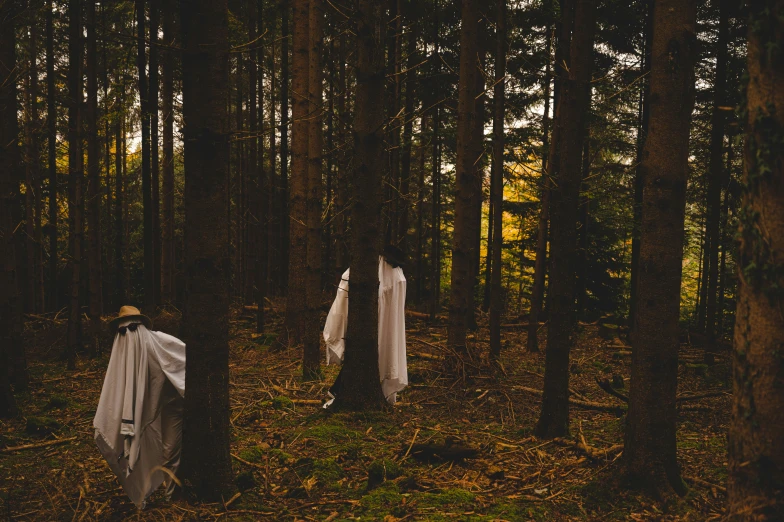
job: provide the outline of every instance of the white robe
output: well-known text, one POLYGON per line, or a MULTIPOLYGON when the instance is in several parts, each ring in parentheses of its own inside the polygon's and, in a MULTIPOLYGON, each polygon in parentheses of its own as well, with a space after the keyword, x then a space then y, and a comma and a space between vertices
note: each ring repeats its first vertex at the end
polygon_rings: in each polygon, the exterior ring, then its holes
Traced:
MULTIPOLYGON (((95 439, 99 449, 130 499, 139 507, 143 507, 145 499, 170 477, 157 467, 165 467, 176 473, 179 463, 182 429, 182 407, 185 388, 185 344, 176 338, 161 332, 147 330, 142 324, 134 332, 126 331, 125 335, 116 334, 111 355, 94 421, 95 439)), ((134 320, 126 320, 119 325, 131 324, 134 320)))
MULTIPOLYGON (((408 385, 406 352, 405 323, 406 280, 401 267, 394 268, 381 257, 379 261, 378 332, 379 368, 383 393, 389 403, 394 404, 396 400, 396 394, 408 385)), ((326 345, 327 364, 342 362, 345 348, 344 338, 347 326, 348 312, 348 300, 349 268, 342 276, 336 297, 327 317, 323 334, 326 345)))

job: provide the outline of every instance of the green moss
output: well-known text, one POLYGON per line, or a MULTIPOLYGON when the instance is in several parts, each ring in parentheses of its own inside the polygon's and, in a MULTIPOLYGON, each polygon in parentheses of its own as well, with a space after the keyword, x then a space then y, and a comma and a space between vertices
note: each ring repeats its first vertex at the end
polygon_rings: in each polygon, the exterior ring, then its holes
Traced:
POLYGON ((53 394, 48 401, 44 407, 45 410, 62 409, 66 407, 70 404, 70 400, 65 396, 61 394, 53 394))
POLYGON ((398 463, 388 459, 380 459, 372 462, 368 468, 368 488, 371 489, 388 480, 394 479, 402 475, 402 470, 398 463))
POLYGON ((458 488, 446 489, 440 493, 423 493, 417 496, 419 507, 443 507, 447 506, 465 508, 470 508, 473 504, 475 500, 475 495, 469 491, 458 488))
POLYGON ((308 429, 305 435, 310 438, 318 439, 325 442, 336 443, 355 441, 362 438, 362 434, 354 430, 352 430, 342 425, 328 423, 315 426, 308 429))
POLYGON ((403 498, 398 489, 397 485, 393 483, 387 483, 380 487, 375 489, 370 493, 364 496, 360 500, 360 506, 363 508, 370 519, 384 519, 383 515, 390 513, 392 508, 400 506, 403 498))
POLYGON ((272 402, 273 408, 277 410, 288 409, 294 409, 294 403, 288 397, 280 395, 274 398, 272 402))
POLYGON ((341 466, 333 459, 318 459, 313 462, 312 474, 317 480, 319 485, 333 491, 341 489, 338 481, 344 477, 345 473, 341 466))
POLYGON ((27 417, 27 422, 25 430, 29 434, 43 436, 50 434, 58 430, 62 426, 59 422, 49 417, 34 417, 27 417))

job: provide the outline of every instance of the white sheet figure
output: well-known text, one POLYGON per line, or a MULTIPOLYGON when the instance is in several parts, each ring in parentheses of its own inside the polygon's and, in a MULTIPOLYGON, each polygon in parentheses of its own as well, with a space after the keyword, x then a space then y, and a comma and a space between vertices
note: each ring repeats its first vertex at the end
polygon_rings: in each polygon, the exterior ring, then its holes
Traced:
MULTIPOLYGON (((124 335, 116 334, 94 422, 95 439, 99 449, 128 496, 141 509, 147 497, 166 481, 168 495, 173 487, 173 481, 160 467, 165 467, 175 474, 179 465, 181 448, 183 401, 185 385, 185 344, 176 338, 161 332, 151 331, 140 323, 134 331, 126 330, 124 335)), ((139 322, 130 319, 119 323, 120 327, 139 322)))
MULTIPOLYGON (((391 405, 396 402, 396 394, 408 385, 406 352, 405 321, 406 280, 401 267, 394 268, 380 256, 379 261, 378 334, 379 370, 384 396, 391 405)), ((326 344, 327 364, 335 364, 343 361, 345 346, 344 338, 347 326, 348 312, 348 302, 349 268, 342 276, 336 297, 327 316, 323 336, 326 344)))

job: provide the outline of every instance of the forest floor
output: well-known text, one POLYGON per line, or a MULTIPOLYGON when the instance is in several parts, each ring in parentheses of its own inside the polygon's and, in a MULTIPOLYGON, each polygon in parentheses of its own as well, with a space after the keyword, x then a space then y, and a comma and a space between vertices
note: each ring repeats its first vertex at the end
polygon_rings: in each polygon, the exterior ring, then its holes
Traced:
MULTIPOLYGON (((112 342, 107 335, 98 358, 80 357, 77 371, 67 372, 58 357, 66 334, 65 321, 41 318, 27 323, 26 332, 31 383, 28 391, 17 395, 22 417, 0 423, 0 518, 18 521, 169 520, 376 520, 390 522, 406 520, 710 520, 721 518, 725 504, 726 436, 730 409, 729 354, 721 354, 715 367, 702 366, 702 350, 683 344, 679 372, 678 457, 689 492, 680 502, 665 508, 639 491, 627 488, 620 473, 624 402, 601 390, 594 379, 626 377, 624 393, 628 394, 629 354, 618 339, 600 337, 597 325, 582 325, 572 355, 570 384, 575 399, 585 404, 571 407, 571 440, 545 441, 531 436, 541 402, 533 390, 541 390, 545 355, 527 353, 523 328, 506 325, 500 371, 487 370, 464 389, 445 379, 441 371, 446 332, 444 320, 431 325, 415 317, 406 318, 410 384, 391 413, 328 413, 319 406, 338 370, 327 366, 322 382, 302 383, 300 376, 300 350, 272 351, 269 345, 274 335, 255 336, 252 319, 236 309, 231 322, 231 452, 240 495, 212 504, 166 501, 159 492, 150 498, 146 510, 138 511, 125 496, 94 444, 92 423, 112 342), (414 449, 421 443, 474 449, 476 454, 462 460, 425 460, 414 449), (589 409, 594 402, 609 407, 606 411, 589 409), (698 399, 692 395, 707 392, 711 396, 698 399), (35 447, 8 451, 27 444, 35 447)), ((471 340, 483 354, 489 349, 486 318, 479 317, 480 327, 471 340)), ((155 319, 157 329, 177 335, 177 316, 166 313, 155 319)), ((269 314, 271 332, 276 332, 281 320, 274 307, 269 314)))

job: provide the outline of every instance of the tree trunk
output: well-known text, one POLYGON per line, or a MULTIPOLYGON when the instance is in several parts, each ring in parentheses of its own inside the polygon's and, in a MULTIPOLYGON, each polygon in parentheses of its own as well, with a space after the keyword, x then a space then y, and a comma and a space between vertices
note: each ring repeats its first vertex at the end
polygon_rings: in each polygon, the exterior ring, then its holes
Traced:
POLYGON ((709 253, 709 265, 706 308, 706 329, 708 342, 705 346, 705 363, 714 364, 715 341, 716 337, 717 290, 719 266, 721 204, 721 190, 724 178, 723 151, 725 128, 725 111, 721 109, 725 102, 729 0, 717 0, 720 16, 714 89, 714 104, 713 108, 709 167, 707 232, 711 249, 709 253))
POLYGON ((624 448, 625 469, 630 477, 665 497, 684 490, 676 459, 676 399, 679 335, 678 329, 684 229, 685 197, 688 165, 690 120, 694 101, 694 64, 696 56, 696 1, 655 0, 650 92, 650 123, 641 166, 644 185, 641 229, 638 291, 639 299, 635 315, 629 407, 624 448))
POLYGON ((281 4, 281 40, 281 110, 280 171, 281 188, 280 199, 282 207, 280 211, 281 220, 280 253, 280 291, 287 291, 289 276, 290 213, 289 202, 290 198, 289 181, 289 2, 284 0, 281 4))
MULTIPOLYGON (((531 292, 527 346, 528 352, 538 352, 539 317, 543 308, 547 261, 548 227, 550 216, 551 180, 558 176, 559 160, 558 149, 561 122, 556 121, 548 144, 547 139, 547 126, 543 125, 544 145, 540 206, 537 229, 537 240, 533 284, 531 292)), ((555 54, 555 83, 554 112, 556 116, 559 109, 561 84, 565 81, 568 74, 569 53, 571 38, 571 29, 574 18, 574 0, 563 0, 561 7, 561 18, 556 24, 556 31, 558 35, 555 54)), ((546 86, 545 91, 547 100, 549 100, 549 74, 545 75, 546 86)), ((550 124, 548 119, 542 124, 550 124)))
POLYGON ((83 55, 82 42, 81 5, 79 0, 73 0, 69 5, 69 70, 68 74, 69 94, 68 129, 69 155, 69 200, 68 204, 69 218, 71 293, 69 304, 68 336, 65 356, 68 368, 72 370, 76 368, 76 353, 82 346, 81 299, 81 271, 83 228, 83 202, 82 193, 83 163, 81 125, 81 105, 83 100, 82 87, 82 61, 83 55))
POLYGON ((482 211, 484 196, 484 178, 485 174, 484 161, 484 126, 486 118, 486 111, 485 104, 486 96, 482 94, 485 88, 484 78, 486 37, 484 26, 479 26, 477 39, 478 57, 475 92, 475 115, 473 123, 472 151, 473 181, 474 185, 470 205, 471 209, 470 230, 469 280, 470 286, 469 299, 467 311, 467 329, 473 331, 478 329, 476 318, 476 292, 480 273, 482 230, 482 211))
POLYGON ((475 145, 476 92, 478 69, 477 57, 479 8, 477 0, 463 0, 460 37, 460 65, 458 93, 457 149, 453 240, 452 253, 451 290, 449 311, 448 346, 455 353, 448 363, 452 375, 466 378, 472 371, 464 364, 475 354, 469 353, 466 342, 467 322, 473 300, 472 292, 474 287, 471 270, 473 247, 472 223, 474 219, 472 203, 475 197, 476 186, 475 145))
POLYGON ((47 80, 47 127, 48 149, 48 187, 49 191, 48 214, 49 256, 47 290, 47 310, 54 311, 58 305, 58 240, 57 226, 58 220, 58 212, 57 195, 58 189, 56 155, 57 129, 57 111, 55 99, 54 46, 53 27, 53 9, 52 0, 48 0, 46 6, 46 58, 47 80))
POLYGON ((98 139, 97 72, 96 12, 95 0, 87 0, 87 111, 88 134, 87 138, 88 174, 88 218, 89 296, 88 313, 90 320, 91 335, 89 352, 94 356, 97 352, 98 336, 102 328, 101 319, 103 312, 103 293, 101 221, 101 190, 99 146, 98 139))
POLYGON ((784 390, 781 385, 784 366, 781 349, 784 344, 784 271, 781 266, 784 253, 784 165, 781 160, 781 138, 784 131, 784 69, 780 44, 784 35, 784 0, 770 0, 763 2, 749 2, 749 9, 747 113, 742 207, 741 214, 739 257, 739 293, 734 338, 734 404, 729 436, 728 520, 782 520, 784 516, 784 447, 781 443, 781 435, 784 430, 784 390))
POLYGON ((161 201, 162 205, 161 244, 161 271, 160 275, 161 295, 161 303, 170 304, 174 302, 175 294, 175 259, 174 182, 174 109, 173 103, 174 93, 174 71, 175 61, 174 53, 171 47, 175 44, 174 25, 174 12, 175 6, 172 0, 165 0, 162 5, 162 19, 164 43, 166 47, 161 56, 162 74, 162 113, 163 125, 162 148, 162 169, 163 173, 161 201))
MULTIPOLYGON (((255 71, 252 67, 251 90, 251 118, 252 134, 251 144, 255 145, 257 134, 259 145, 257 149, 254 145, 251 155, 251 162, 256 164, 258 185, 257 229, 256 270, 256 291, 255 300, 257 304, 256 325, 257 334, 263 332, 265 320, 264 311, 264 303, 268 289, 268 259, 270 231, 270 223, 273 215, 270 196, 274 188, 275 171, 274 166, 274 126, 270 127, 271 140, 270 167, 269 171, 265 171, 264 164, 264 144, 263 77, 262 66, 264 62, 263 46, 252 53, 255 71), (258 91, 258 109, 256 106, 255 95, 258 91), (258 78, 258 87, 255 85, 258 78)), ((258 25, 258 33, 264 34, 263 19, 263 0, 257 0, 256 11, 256 21, 249 15, 250 25, 249 33, 250 41, 255 40, 257 32, 254 23, 258 25)), ((274 101, 270 112, 274 115, 274 101)))
MULTIPOLYGON (((634 195, 630 279, 630 296, 628 318, 628 325, 631 331, 634 325, 634 318, 638 297, 637 286, 639 271, 639 262, 642 201, 644 184, 642 164, 644 146, 649 127, 650 109, 650 79, 653 25, 653 13, 655 1, 649 0, 647 7, 643 48, 641 59, 642 64, 641 69, 642 81, 640 87, 639 110, 637 136, 637 148, 636 167, 634 185, 634 195)), ((630 340, 634 333, 630 332, 630 340)))
POLYGON ((549 314, 542 408, 535 432, 540 437, 565 436, 569 430, 568 382, 569 376, 569 353, 573 342, 576 233, 576 226, 581 176, 581 161, 585 132, 585 121, 590 105, 590 85, 593 60, 593 45, 595 26, 595 0, 577 0, 574 17, 575 25, 571 43, 569 77, 562 83, 556 118, 560 134, 558 142, 559 167, 551 192, 551 236, 550 259, 549 314))
POLYGON ((397 239, 398 247, 408 256, 410 251, 408 240, 409 218, 411 202, 410 188, 411 184, 411 164, 414 111, 414 104, 416 73, 415 71, 416 33, 413 28, 409 26, 407 35, 406 56, 407 63, 404 119, 402 149, 402 154, 400 164, 400 192, 401 204, 399 210, 399 220, 397 230, 397 239))
POLYGON ((696 309, 697 319, 696 331, 700 333, 705 333, 706 329, 706 320, 707 316, 706 311, 708 284, 708 275, 710 271, 710 266, 711 258, 710 254, 712 246, 710 243, 710 237, 708 233, 708 211, 706 210, 703 221, 701 256, 702 260, 700 265, 699 280, 697 292, 698 297, 696 309))
MULTIPOLYGON (((14 2, 0 3, 0 143, 5 144, 0 149, 0 240, 2 244, 0 250, 0 320, 0 377, 0 418, 14 417, 18 412, 15 400, 11 390, 10 373, 8 369, 15 365, 14 360, 24 349, 22 339, 22 311, 18 294, 16 249, 14 205, 18 205, 21 159, 18 147, 19 132, 17 119, 16 68, 16 30, 14 23, 18 16, 14 2)), ((15 370, 14 376, 19 377, 15 370)))
POLYGON ((735 233, 728 225, 729 213, 731 194, 731 187, 733 183, 733 175, 732 175, 734 159, 733 134, 728 135, 727 160, 723 184, 725 189, 721 214, 721 253, 719 271, 717 312, 716 319, 716 335, 719 340, 724 340, 725 300, 725 292, 727 276, 726 268, 726 257, 728 248, 735 247, 731 240, 731 235, 735 233))
POLYGON ((429 126, 428 116, 425 112, 420 119, 420 128, 418 152, 419 160, 417 186, 417 211, 416 240, 415 289, 415 297, 414 301, 419 305, 422 301, 425 285, 424 286, 425 274, 424 251, 424 220, 425 206, 424 202, 425 190, 425 152, 426 148, 425 139, 425 134, 426 130, 429 126))
POLYGON ((154 284, 155 286, 153 222, 152 183, 151 177, 150 122, 150 103, 146 67, 145 43, 146 39, 145 22, 145 0, 135 0, 137 21, 137 57, 138 79, 140 100, 141 140, 142 159, 141 163, 143 206, 143 258, 144 304, 151 312, 155 305, 154 284))
POLYGON ((441 90, 439 82, 441 73, 439 10, 439 3, 435 2, 435 21, 434 25, 435 33, 435 46, 432 58, 435 63, 435 75, 437 79, 434 97, 433 133, 432 142, 431 178, 432 190, 431 231, 431 267, 430 320, 434 321, 440 307, 441 259, 440 255, 441 239, 441 196, 440 192, 441 176, 440 154, 441 150, 440 136, 441 116, 441 90))
POLYGON ((345 343, 345 357, 340 379, 341 386, 333 407, 357 410, 376 409, 380 410, 388 407, 381 388, 378 360, 378 261, 380 241, 381 191, 381 173, 378 167, 384 161, 384 89, 385 81, 384 48, 386 21, 383 3, 372 0, 359 0, 356 11, 357 65, 356 100, 353 130, 353 176, 351 205, 352 219, 350 302, 345 343))
POLYGON ((285 326, 289 344, 297 344, 302 341, 302 335, 304 331, 304 315, 306 307, 307 275, 307 205, 306 201, 308 189, 308 119, 309 109, 308 99, 309 89, 309 0, 292 0, 294 28, 293 32, 292 87, 293 94, 292 155, 289 207, 290 216, 289 223, 290 236, 289 245, 289 272, 285 322, 285 326))
POLYGON ((339 39, 338 68, 338 111, 337 126, 339 149, 337 153, 337 180, 336 237, 336 253, 335 258, 336 276, 339 277, 348 265, 348 210, 347 206, 349 186, 348 181, 347 160, 348 152, 346 152, 348 112, 346 108, 347 89, 346 66, 346 50, 347 45, 345 32, 341 32, 339 39))
POLYGON ((120 113, 123 109, 122 97, 118 94, 115 100, 118 112, 115 116, 115 184, 114 217, 114 240, 115 276, 114 280, 115 302, 118 307, 123 306, 127 300, 127 289, 125 285, 125 253, 124 214, 125 200, 124 175, 124 163, 123 152, 124 148, 123 137, 123 117, 120 113))
POLYGON ((586 195, 590 189, 590 169, 591 165, 590 150, 590 129, 585 134, 582 156, 582 165, 579 210, 578 246, 576 254, 577 263, 575 296, 576 300, 576 309, 575 320, 582 316, 586 307, 587 293, 588 253, 590 238, 588 225, 590 217, 590 198, 586 195))
POLYGON ((323 125, 322 95, 323 71, 322 56, 324 51, 323 44, 323 20, 324 14, 322 0, 309 0, 309 68, 308 87, 309 87, 307 188, 306 202, 307 212, 307 230, 306 309, 305 326, 303 332, 303 376, 306 380, 318 378, 320 368, 320 336, 319 319, 321 300, 322 243, 321 236, 322 159, 323 149, 323 125))
POLYGON ((30 246, 30 256, 27 261, 30 272, 31 297, 30 308, 35 312, 44 312, 44 291, 42 259, 41 215, 42 211, 42 192, 39 138, 40 132, 38 110, 37 20, 33 19, 30 24, 29 41, 29 84, 28 88, 30 128, 28 132, 29 148, 28 170, 29 174, 28 185, 26 192, 29 199, 28 221, 27 228, 28 241, 30 246))
POLYGON ((152 219, 153 249, 153 302, 157 307, 161 302, 160 296, 161 280, 161 237, 160 214, 160 178, 159 121, 159 100, 158 39, 160 11, 160 0, 150 0, 150 39, 149 62, 149 92, 150 128, 150 152, 152 219))
POLYGON ((227 213, 227 193, 229 142, 227 105, 229 56, 227 0, 182 0, 181 5, 183 60, 183 107, 185 158, 185 241, 186 299, 181 329, 182 337, 188 348, 183 447, 183 462, 195 493, 204 500, 218 500, 229 497, 233 488, 233 476, 229 450, 230 436, 229 413, 229 269, 227 213))
POLYGON ((490 306, 490 349, 491 357, 496 360, 500 357, 501 343, 500 324, 502 308, 501 289, 503 231, 504 137, 505 94, 506 54, 507 50, 506 15, 506 0, 497 0, 497 43, 495 61, 495 80, 493 100, 494 117, 493 122, 493 158, 491 176, 491 200, 493 228, 492 245, 488 244, 488 249, 492 248, 490 306))

